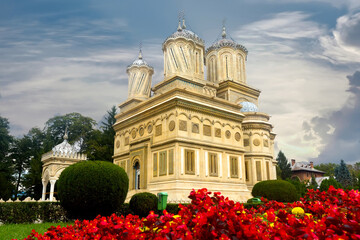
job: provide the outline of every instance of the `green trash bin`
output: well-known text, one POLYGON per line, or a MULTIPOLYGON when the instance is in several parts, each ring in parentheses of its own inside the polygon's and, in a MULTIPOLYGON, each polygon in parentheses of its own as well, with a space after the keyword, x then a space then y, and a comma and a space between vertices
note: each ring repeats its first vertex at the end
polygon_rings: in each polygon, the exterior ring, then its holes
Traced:
POLYGON ((167 192, 161 192, 157 194, 158 196, 158 210, 161 211, 165 210, 167 205, 168 192, 167 194, 167 192))

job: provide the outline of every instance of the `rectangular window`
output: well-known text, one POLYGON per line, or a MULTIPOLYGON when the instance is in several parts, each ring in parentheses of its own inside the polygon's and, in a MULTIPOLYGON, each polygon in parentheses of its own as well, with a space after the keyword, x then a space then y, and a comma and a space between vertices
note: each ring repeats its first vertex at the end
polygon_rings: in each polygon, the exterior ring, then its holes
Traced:
POLYGON ((167 174, 167 151, 163 151, 159 153, 159 176, 163 176, 167 174))
POLYGON ((249 181, 249 162, 247 161, 245 161, 245 175, 246 181, 249 181))
POLYGON ((262 181, 261 172, 261 162, 260 161, 256 161, 256 169, 257 177, 257 181, 262 181))
POLYGON ((238 176, 238 157, 232 156, 230 158, 230 169, 231 177, 233 178, 237 178, 238 176))
POLYGON ((270 180, 270 172, 269 165, 269 161, 267 161, 266 164, 266 170, 267 176, 267 180, 270 180))
POLYGON ((210 176, 218 176, 218 165, 217 154, 213 153, 209 153, 208 156, 209 162, 208 160, 209 166, 208 165, 209 169, 210 176))
POLYGON ((169 164, 169 175, 175 174, 174 173, 174 151, 175 150, 171 149, 169 151, 169 160, 168 158, 169 164))
POLYGON ((158 166, 157 161, 158 163, 157 158, 157 153, 154 153, 153 156, 153 177, 157 177, 157 171, 158 167, 156 166, 158 166))
POLYGON ((188 174, 194 175, 195 173, 195 151, 193 150, 185 150, 185 173, 188 174))

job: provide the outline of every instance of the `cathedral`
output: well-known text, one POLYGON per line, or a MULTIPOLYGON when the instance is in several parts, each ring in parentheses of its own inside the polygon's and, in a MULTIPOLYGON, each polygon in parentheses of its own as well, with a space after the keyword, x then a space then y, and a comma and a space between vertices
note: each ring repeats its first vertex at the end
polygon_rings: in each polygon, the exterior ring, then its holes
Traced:
POLYGON ((276 161, 274 157, 274 141, 275 135, 272 131, 273 126, 269 122, 270 115, 257 110, 260 91, 248 85, 246 77, 246 63, 248 51, 245 47, 228 37, 224 26, 220 39, 206 49, 204 41, 196 34, 187 28, 184 18, 179 24, 177 30, 167 38, 162 45, 164 60, 164 76, 162 81, 152 87, 152 76, 155 70, 143 59, 141 49, 138 58, 126 69, 128 76, 128 99, 119 105, 120 112, 116 117, 113 161, 127 172, 129 179, 128 201, 134 193, 149 192, 153 193, 168 192, 168 202, 180 203, 189 201, 188 196, 192 189, 206 188, 211 191, 219 192, 233 200, 243 202, 251 197, 251 189, 258 181, 276 179, 276 161))

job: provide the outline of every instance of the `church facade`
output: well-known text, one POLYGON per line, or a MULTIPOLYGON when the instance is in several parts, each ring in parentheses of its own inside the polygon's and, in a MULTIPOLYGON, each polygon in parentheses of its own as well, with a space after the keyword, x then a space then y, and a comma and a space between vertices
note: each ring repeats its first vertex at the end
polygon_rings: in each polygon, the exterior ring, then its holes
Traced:
POLYGON ((263 180, 276 179, 276 161, 274 157, 274 134, 267 114, 258 111, 258 100, 260 91, 248 85, 246 78, 246 67, 247 49, 227 36, 225 27, 223 28, 222 37, 206 50, 204 41, 193 32, 187 29, 184 20, 179 22, 178 30, 164 41, 162 48, 164 55, 164 79, 152 87, 153 68, 145 62, 140 51, 139 57, 126 69, 129 77, 128 96, 126 101, 119 105, 121 111, 116 117, 113 162, 124 168, 129 177, 129 190, 127 200, 135 193, 145 191, 155 193, 167 191, 169 202, 187 202, 191 189, 207 188, 211 191, 219 191, 225 196, 236 201, 245 201, 251 197, 251 190, 254 184, 263 180), (204 73, 206 63, 206 79, 204 73))

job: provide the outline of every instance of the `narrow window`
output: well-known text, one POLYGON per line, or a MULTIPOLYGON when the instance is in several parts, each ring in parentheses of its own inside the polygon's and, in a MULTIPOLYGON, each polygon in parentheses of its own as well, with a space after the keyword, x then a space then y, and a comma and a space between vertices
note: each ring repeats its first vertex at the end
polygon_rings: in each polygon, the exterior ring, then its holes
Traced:
POLYGON ((226 55, 225 59, 226 71, 226 78, 228 79, 229 78, 228 73, 228 58, 226 55))
POLYGON ((208 160, 209 164, 209 170, 210 176, 218 176, 218 165, 217 154, 213 153, 209 153, 208 157, 209 161, 208 160))
POLYGON ((180 48, 184 61, 186 65, 187 70, 188 69, 188 65, 184 52, 182 47, 180 45, 180 48))
POLYGON ((171 149, 169 151, 169 161, 168 159, 169 163, 169 175, 175 174, 174 173, 174 151, 175 150, 171 149))
POLYGON ((257 177, 257 181, 262 181, 261 170, 261 162, 260 161, 256 161, 256 169, 257 177))
POLYGON ((231 177, 233 178, 237 178, 238 176, 238 157, 232 156, 230 158, 230 169, 231 177))
POLYGON ((141 89, 143 80, 145 76, 145 74, 143 73, 137 87, 136 92, 139 92, 141 89))
POLYGON ((159 153, 159 176, 163 176, 167 174, 167 151, 163 151, 159 153))
POLYGON ((195 173, 195 151, 193 150, 185 150, 185 173, 188 174, 194 175, 195 173))
POLYGON ((245 161, 245 175, 246 181, 249 181, 249 162, 247 161, 245 161))
POLYGON ((157 177, 157 171, 158 167, 156 166, 158 166, 157 162, 158 164, 157 157, 157 153, 154 153, 153 156, 153 177, 157 177))
POLYGON ((267 161, 266 164, 267 180, 270 180, 270 172, 269 165, 269 161, 267 161))
POLYGON ((173 50, 171 47, 170 49, 172 56, 173 59, 176 66, 177 69, 178 67, 178 65, 176 59, 174 55, 173 50))
POLYGON ((137 189, 135 190, 140 189, 140 166, 139 162, 136 162, 134 166, 134 188, 137 189))

